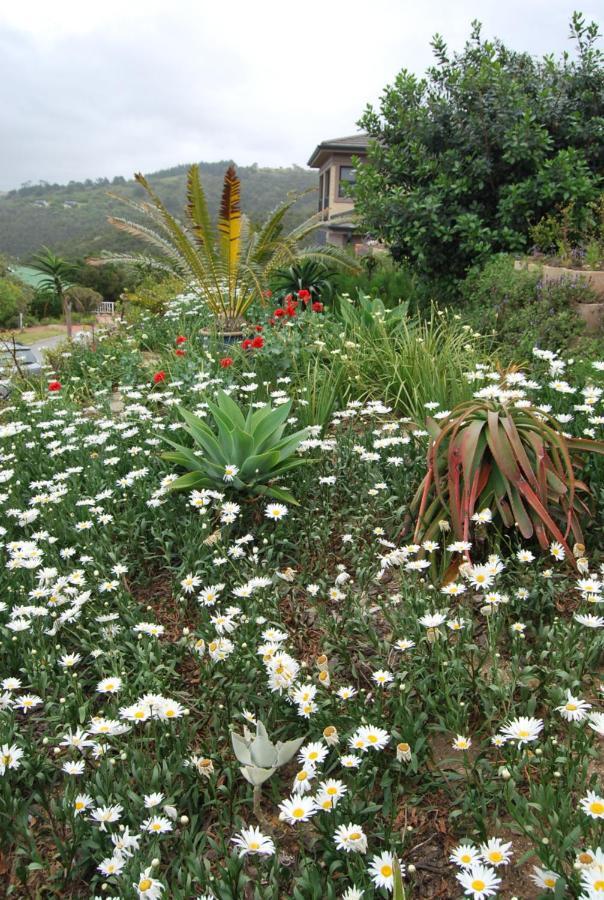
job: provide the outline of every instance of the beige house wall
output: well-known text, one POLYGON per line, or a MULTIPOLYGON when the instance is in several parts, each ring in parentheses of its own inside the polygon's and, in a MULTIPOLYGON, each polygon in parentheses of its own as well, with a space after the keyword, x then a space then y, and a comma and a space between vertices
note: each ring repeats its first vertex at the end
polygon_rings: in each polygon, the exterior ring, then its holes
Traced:
POLYGON ((337 153, 332 153, 319 170, 319 176, 324 175, 327 170, 330 170, 330 182, 328 216, 330 218, 335 215, 349 212, 354 209, 354 202, 350 199, 346 199, 338 197, 339 179, 339 170, 340 166, 353 166, 353 155, 337 153))

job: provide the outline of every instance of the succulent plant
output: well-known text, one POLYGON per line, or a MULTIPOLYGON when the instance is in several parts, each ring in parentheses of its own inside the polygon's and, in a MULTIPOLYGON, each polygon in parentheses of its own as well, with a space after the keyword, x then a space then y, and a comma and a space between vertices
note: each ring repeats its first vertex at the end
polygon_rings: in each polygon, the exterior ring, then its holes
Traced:
POLYGON ((230 733, 234 752, 238 760, 242 765, 240 769, 245 779, 256 788, 260 786, 273 775, 278 768, 288 763, 298 751, 304 741, 304 737, 284 742, 273 743, 270 739, 263 723, 259 719, 256 724, 256 732, 254 736, 245 726, 243 736, 235 732, 230 733))

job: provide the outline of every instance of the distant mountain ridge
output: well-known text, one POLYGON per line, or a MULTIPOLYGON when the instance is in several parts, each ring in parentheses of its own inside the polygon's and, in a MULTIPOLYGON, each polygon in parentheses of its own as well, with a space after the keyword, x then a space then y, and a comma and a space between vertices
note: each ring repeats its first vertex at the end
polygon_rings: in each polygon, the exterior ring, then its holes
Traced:
MULTIPOLYGON (((43 245, 49 246, 53 251, 74 258, 98 253, 102 250, 125 250, 142 245, 133 238, 118 231, 106 222, 109 215, 131 215, 127 207, 107 195, 108 191, 135 199, 144 199, 144 190, 133 180, 118 176, 112 180, 102 178, 63 185, 44 183, 27 185, 0 195, 0 252, 24 261, 43 245)), ((316 189, 318 182, 317 174, 297 166, 286 168, 264 168, 253 165, 237 168, 242 184, 242 210, 254 222, 260 222, 291 193, 306 193, 299 199, 289 215, 288 225, 297 224, 312 215, 317 209, 316 189)), ((181 218, 185 202, 187 163, 146 175, 149 181, 173 214, 181 218)), ((200 162, 200 174, 211 212, 216 213, 221 195, 223 175, 231 161, 220 161, 214 163, 200 162)))

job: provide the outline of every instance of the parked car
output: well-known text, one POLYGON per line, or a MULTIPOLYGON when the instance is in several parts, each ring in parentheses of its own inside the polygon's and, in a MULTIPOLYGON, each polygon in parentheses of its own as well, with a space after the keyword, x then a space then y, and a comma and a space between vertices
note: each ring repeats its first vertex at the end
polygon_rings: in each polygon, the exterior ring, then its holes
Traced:
POLYGON ((21 373, 24 377, 34 376, 42 375, 42 367, 31 348, 18 342, 0 341, 0 398, 6 398, 10 393, 12 380, 21 373))

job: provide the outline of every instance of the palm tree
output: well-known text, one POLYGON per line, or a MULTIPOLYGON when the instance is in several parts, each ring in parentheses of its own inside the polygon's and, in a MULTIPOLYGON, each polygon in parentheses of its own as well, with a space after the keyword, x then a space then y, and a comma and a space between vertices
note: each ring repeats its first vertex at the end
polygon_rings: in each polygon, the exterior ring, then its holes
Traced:
POLYGON ((51 293, 59 298, 66 322, 68 340, 72 339, 72 322, 71 317, 72 303, 69 291, 73 286, 72 279, 75 273, 74 267, 69 262, 53 253, 47 247, 43 247, 41 251, 35 256, 31 268, 43 276, 38 282, 37 288, 44 292, 51 293))
POLYGON ((111 217, 107 220, 119 229, 144 240, 155 248, 159 256, 104 253, 101 257, 87 260, 90 264, 99 265, 111 262, 141 263, 173 272, 196 289, 226 329, 238 327, 246 311, 255 300, 262 300, 273 272, 291 264, 300 257, 330 262, 350 271, 359 271, 355 260, 339 249, 329 245, 301 250, 299 244, 320 226, 321 220, 317 214, 287 233, 283 233, 283 219, 298 198, 294 197, 281 204, 259 230, 252 230, 240 207, 240 181, 232 164, 226 171, 220 208, 216 228, 212 225, 197 165, 191 165, 187 178, 186 220, 184 225, 171 215, 142 174, 136 174, 135 179, 146 191, 150 202, 140 202, 113 194, 109 194, 151 222, 148 226, 120 217, 111 217))

